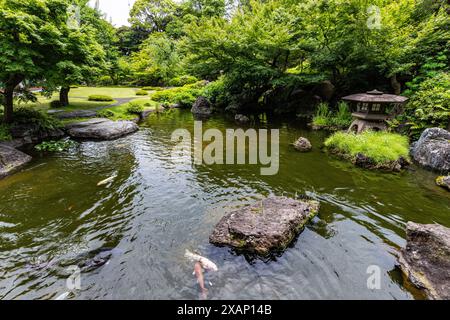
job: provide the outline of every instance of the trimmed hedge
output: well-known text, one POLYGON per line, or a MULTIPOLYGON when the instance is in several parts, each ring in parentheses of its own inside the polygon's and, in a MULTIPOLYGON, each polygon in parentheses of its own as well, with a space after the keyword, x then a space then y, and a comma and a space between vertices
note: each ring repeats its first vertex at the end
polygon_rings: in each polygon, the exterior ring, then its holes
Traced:
POLYGON ((128 105, 127 110, 126 108, 127 113, 132 114, 141 114, 144 110, 144 106, 141 105, 135 102, 130 102, 128 105))
POLYGON ((114 101, 114 100, 111 96, 103 95, 92 95, 88 97, 89 102, 90 101, 114 101))
POLYGON ((148 95, 148 92, 144 90, 138 90, 136 93, 137 96, 144 96, 148 95))

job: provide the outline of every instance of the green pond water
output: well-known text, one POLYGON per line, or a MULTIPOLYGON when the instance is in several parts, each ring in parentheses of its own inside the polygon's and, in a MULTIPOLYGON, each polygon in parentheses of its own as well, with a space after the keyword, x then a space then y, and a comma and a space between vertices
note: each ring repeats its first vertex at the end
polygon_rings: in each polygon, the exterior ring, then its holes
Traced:
MULTIPOLYGON (((206 274, 209 290, 207 299, 412 299, 421 297, 412 291, 396 268, 396 253, 405 243, 405 222, 410 221, 421 223, 439 223, 450 228, 450 193, 434 185, 435 174, 413 166, 410 170, 395 174, 366 171, 329 156, 319 149, 328 133, 311 131, 296 121, 261 121, 259 127, 280 129, 280 170, 276 176, 260 176, 260 165, 205 165, 197 166, 174 163, 171 159, 171 133, 179 127, 193 131, 194 119, 189 112, 174 110, 163 115, 152 115, 141 127, 138 133, 111 142, 83 142, 70 150, 57 154, 34 153, 34 161, 20 172, 0 181, 0 299, 53 299, 66 292, 67 266, 85 253, 101 248, 115 248, 108 262, 96 270, 81 273, 81 288, 70 294, 68 299, 199 299, 199 290, 193 273, 193 264, 184 258, 185 249, 197 250, 218 264, 219 272, 206 274), (218 248, 209 244, 208 238, 214 226, 224 214, 269 195, 282 195, 293 197, 302 193, 321 201, 320 213, 282 255, 264 260, 239 255, 226 248, 218 248), (290 144, 300 136, 309 137, 315 148, 310 154, 297 153, 290 144), (368 268, 374 265, 381 269, 380 289, 367 289, 368 268), (108 186, 97 186, 98 182, 115 174, 117 178, 108 186)), ((234 122, 219 117, 203 122, 203 128, 238 128, 234 122)))

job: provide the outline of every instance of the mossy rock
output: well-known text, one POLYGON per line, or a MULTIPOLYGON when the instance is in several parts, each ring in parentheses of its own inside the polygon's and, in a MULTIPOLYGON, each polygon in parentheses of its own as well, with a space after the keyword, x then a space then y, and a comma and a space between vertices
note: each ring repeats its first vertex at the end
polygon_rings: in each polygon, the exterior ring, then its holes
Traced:
POLYGON ((450 191, 450 176, 441 176, 436 179, 436 183, 437 185, 446 189, 449 191, 450 191))

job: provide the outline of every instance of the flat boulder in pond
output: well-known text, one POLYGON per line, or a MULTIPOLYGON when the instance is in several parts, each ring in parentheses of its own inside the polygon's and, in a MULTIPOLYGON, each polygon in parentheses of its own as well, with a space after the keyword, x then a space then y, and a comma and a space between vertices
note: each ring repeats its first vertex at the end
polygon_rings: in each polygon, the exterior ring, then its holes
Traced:
POLYGON ((444 172, 450 171, 450 132, 440 128, 429 128, 424 131, 418 141, 412 145, 411 152, 413 158, 421 165, 428 168, 439 171, 444 172))
POLYGON ((442 299, 446 300, 450 299, 450 229, 437 224, 429 225, 423 225, 410 222, 407 225, 407 241, 406 248, 402 249, 399 258, 399 264, 402 271, 416 287, 424 291, 430 299, 442 299))
POLYGON ((65 127, 69 135, 74 138, 88 139, 101 140, 113 140, 118 138, 135 132, 139 129, 137 124, 131 121, 113 121, 109 119, 100 118, 94 118, 86 121, 75 123, 70 124, 65 127))
POLYGON ((251 205, 225 215, 216 226, 209 239, 212 244, 220 246, 229 246, 244 252, 253 253, 264 256, 269 254, 273 251, 281 251, 285 249, 304 227, 306 223, 318 213, 319 205, 318 201, 308 200, 300 201, 284 197, 270 197, 251 205))
POLYGON ((12 147, 4 144, 0 144, 0 179, 5 177, 20 169, 25 165, 33 159, 30 156, 12 147))

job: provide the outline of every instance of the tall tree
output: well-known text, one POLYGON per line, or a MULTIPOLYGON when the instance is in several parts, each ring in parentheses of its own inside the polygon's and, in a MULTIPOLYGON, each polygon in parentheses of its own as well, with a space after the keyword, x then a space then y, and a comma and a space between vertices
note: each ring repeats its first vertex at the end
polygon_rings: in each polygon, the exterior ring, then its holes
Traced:
POLYGON ((91 23, 94 21, 97 22, 102 19, 98 11, 88 6, 86 0, 81 0, 78 4, 76 12, 79 12, 75 25, 62 26, 61 31, 62 35, 61 39, 65 44, 62 51, 59 52, 59 61, 52 70, 53 71, 46 79, 46 86, 56 86, 60 87, 60 102, 63 107, 69 105, 69 98, 70 86, 73 84, 79 84, 94 79, 95 76, 99 74, 100 70, 105 68, 105 52, 103 47, 98 41, 96 24, 91 23))
POLYGON ((143 32, 147 33, 147 35, 153 32, 164 32, 167 26, 174 18, 179 7, 174 0, 137 0, 130 11, 130 21, 135 28, 139 28, 143 32))
POLYGON ((0 81, 4 86, 4 121, 8 123, 13 120, 13 100, 15 88, 25 79, 42 78, 54 70, 58 62, 59 54, 54 54, 63 51, 64 44, 61 40, 63 34, 60 30, 66 27, 68 2, 64 0, 0 0, 0 81))

